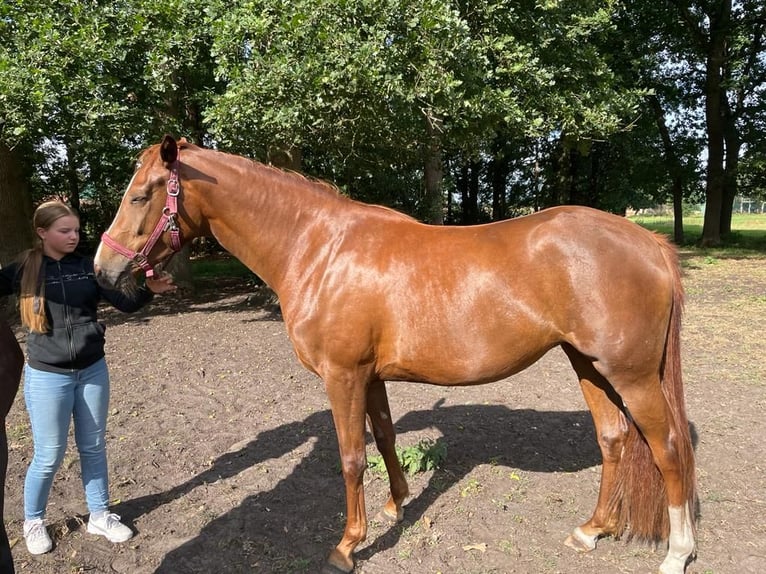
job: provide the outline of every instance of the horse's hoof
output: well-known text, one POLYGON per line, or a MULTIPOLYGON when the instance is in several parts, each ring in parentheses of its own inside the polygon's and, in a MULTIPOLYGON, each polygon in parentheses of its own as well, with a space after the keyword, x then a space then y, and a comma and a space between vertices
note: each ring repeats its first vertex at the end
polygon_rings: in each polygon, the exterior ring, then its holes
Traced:
POLYGON ((343 556, 337 549, 334 549, 329 556, 322 569, 320 574, 350 574, 354 569, 354 565, 353 558, 343 556))
POLYGON ((390 526, 395 524, 403 520, 403 511, 401 511, 396 515, 391 514, 385 508, 378 512, 374 518, 375 521, 390 526))
POLYGON ((564 543, 567 546, 580 553, 586 553, 595 549, 597 537, 588 537, 578 526, 573 533, 568 536, 564 543))

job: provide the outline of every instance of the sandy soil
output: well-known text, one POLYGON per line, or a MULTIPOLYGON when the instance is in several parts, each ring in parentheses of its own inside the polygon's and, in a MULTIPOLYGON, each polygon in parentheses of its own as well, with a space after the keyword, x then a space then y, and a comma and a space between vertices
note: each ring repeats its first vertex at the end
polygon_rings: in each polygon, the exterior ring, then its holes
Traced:
MULTIPOLYGON (((229 281, 202 285, 197 294, 166 298, 136 316, 105 313, 113 391, 108 437, 113 508, 137 533, 132 541, 118 546, 88 534, 76 449, 71 448, 54 484, 47 515, 56 548, 40 558, 29 555, 21 538, 23 477, 31 455, 31 438, 21 393, 9 416, 10 455, 5 516, 18 572, 39 574, 90 573, 152 574, 317 573, 326 555, 341 537, 345 510, 335 435, 322 382, 298 365, 277 310, 244 283, 229 281)), ((656 572, 665 550, 605 539, 592 554, 577 555, 561 543, 572 529, 591 515, 598 490, 600 459, 589 415, 565 356, 556 349, 530 369, 506 381, 465 389, 446 389, 406 383, 388 384, 400 447, 412 446, 425 437, 440 441, 448 448, 442 468, 413 476, 404 522, 393 527, 375 524, 357 554, 359 574, 591 573, 596 574, 656 572)), ((696 432, 701 511, 697 560, 687 569, 690 574, 762 573, 766 571, 766 424, 766 369, 762 347, 766 300, 765 260, 686 259, 685 283, 688 299, 684 335, 684 366, 689 413, 696 432)), ((368 513, 372 516, 386 499, 387 484, 382 477, 368 472, 366 483, 368 513)))

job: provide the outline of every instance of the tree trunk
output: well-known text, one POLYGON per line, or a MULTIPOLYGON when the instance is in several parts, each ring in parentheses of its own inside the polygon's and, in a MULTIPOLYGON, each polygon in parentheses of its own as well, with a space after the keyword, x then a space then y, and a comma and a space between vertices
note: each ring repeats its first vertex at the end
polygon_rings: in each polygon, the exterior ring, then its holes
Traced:
POLYGON ((503 145, 497 137, 493 143, 493 154, 488 167, 490 181, 492 192, 492 221, 504 220, 507 216, 507 206, 506 187, 508 175, 510 171, 509 164, 506 156, 503 152, 503 145))
POLYGON ((604 203, 601 198, 600 167, 601 147, 597 145, 593 145, 588 156, 588 176, 587 191, 582 204, 588 206, 601 209, 604 203))
POLYGON ((14 260, 21 251, 30 247, 32 238, 31 225, 32 207, 28 184, 27 171, 22 160, 23 155, 17 148, 12 150, 0 142, 0 222, 0 264, 6 264, 14 260))
POLYGON ((725 89, 722 84, 726 53, 726 43, 729 28, 732 0, 722 0, 719 13, 710 15, 710 34, 707 60, 705 90, 705 108, 707 129, 708 159, 706 178, 706 203, 702 237, 700 241, 701 246, 713 246, 721 243, 721 224, 724 190, 724 160, 725 156, 724 139, 725 126, 724 115, 724 107, 725 89))
POLYGON ((462 224, 467 225, 477 224, 479 217, 478 210, 479 180, 480 170, 480 166, 479 162, 474 161, 469 164, 467 171, 467 179, 466 192, 463 197, 462 224))
POLYGON ((572 148, 569 148, 567 154, 568 158, 567 162, 568 172, 566 175, 566 181, 568 185, 566 189, 566 195, 563 202, 565 204, 574 204, 578 193, 579 162, 580 156, 576 149, 572 148))
POLYGON ((466 217, 466 210, 469 203, 469 189, 470 169, 467 163, 462 163, 456 177, 456 189, 459 193, 461 198, 460 205, 460 223, 465 225, 466 217))
MULTIPOLYGON (((720 231, 723 237, 731 233, 731 228, 733 208, 733 204, 738 191, 737 177, 738 175, 739 155, 741 144, 741 140, 736 125, 736 118, 730 113, 727 113, 725 120, 725 143, 726 155, 724 167, 722 202, 720 222, 720 231)), ((728 104, 726 107, 729 112, 728 104)))
POLYGON ((443 225, 444 221, 443 190, 443 165, 441 144, 439 134, 439 127, 440 121, 427 115, 426 118, 428 142, 426 146, 424 167, 426 220, 427 223, 443 225))
POLYGON ((542 208, 568 204, 571 196, 573 181, 572 151, 567 142, 567 136, 562 133, 557 143, 557 150, 554 161, 555 177, 552 185, 551 193, 542 200, 540 207, 542 208))
POLYGON ((665 114, 660 102, 656 95, 653 95, 648 98, 654 112, 655 120, 663 145, 664 157, 667 170, 671 180, 674 220, 674 242, 678 245, 682 245, 684 241, 683 220, 683 182, 681 165, 675 152, 668 128, 665 119, 665 114))
POLYGON ((202 109, 198 102, 192 102, 186 105, 186 112, 184 116, 184 126, 188 129, 194 143, 202 147, 205 147, 206 132, 202 117, 202 109))

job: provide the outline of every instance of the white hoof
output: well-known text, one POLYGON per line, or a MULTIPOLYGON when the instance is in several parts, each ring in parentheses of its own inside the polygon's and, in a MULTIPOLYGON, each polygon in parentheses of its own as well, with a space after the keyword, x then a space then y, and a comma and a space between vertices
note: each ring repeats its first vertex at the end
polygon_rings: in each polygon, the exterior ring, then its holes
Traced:
POLYGON ((685 571, 686 559, 681 559, 668 555, 665 559, 661 565, 659 570, 660 574, 684 574, 685 571))
POLYGON ((565 545, 581 553, 589 552, 595 549, 598 537, 597 535, 590 536, 585 534, 579 526, 573 531, 573 532, 565 541, 565 545))

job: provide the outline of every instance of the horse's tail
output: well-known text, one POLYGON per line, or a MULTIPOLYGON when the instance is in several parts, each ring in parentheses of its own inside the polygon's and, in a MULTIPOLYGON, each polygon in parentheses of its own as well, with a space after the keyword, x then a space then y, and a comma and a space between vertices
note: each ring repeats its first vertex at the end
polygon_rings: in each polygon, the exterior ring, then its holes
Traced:
MULTIPOLYGON (((610 502, 610 515, 617 517, 617 535, 627 532, 627 539, 635 538, 643 541, 656 542, 667 538, 670 530, 667 495, 664 481, 654 461, 649 446, 634 423, 628 420, 629 429, 610 502)), ((677 251, 663 236, 655 235, 663 254, 668 270, 671 274, 673 291, 671 315, 668 323, 663 360, 660 369, 662 389, 670 411, 671 425, 670 440, 679 460, 682 485, 689 511, 693 513, 691 523, 696 526, 697 500, 694 453, 689 424, 686 412, 681 367, 680 333, 684 302, 684 294, 677 251)))

